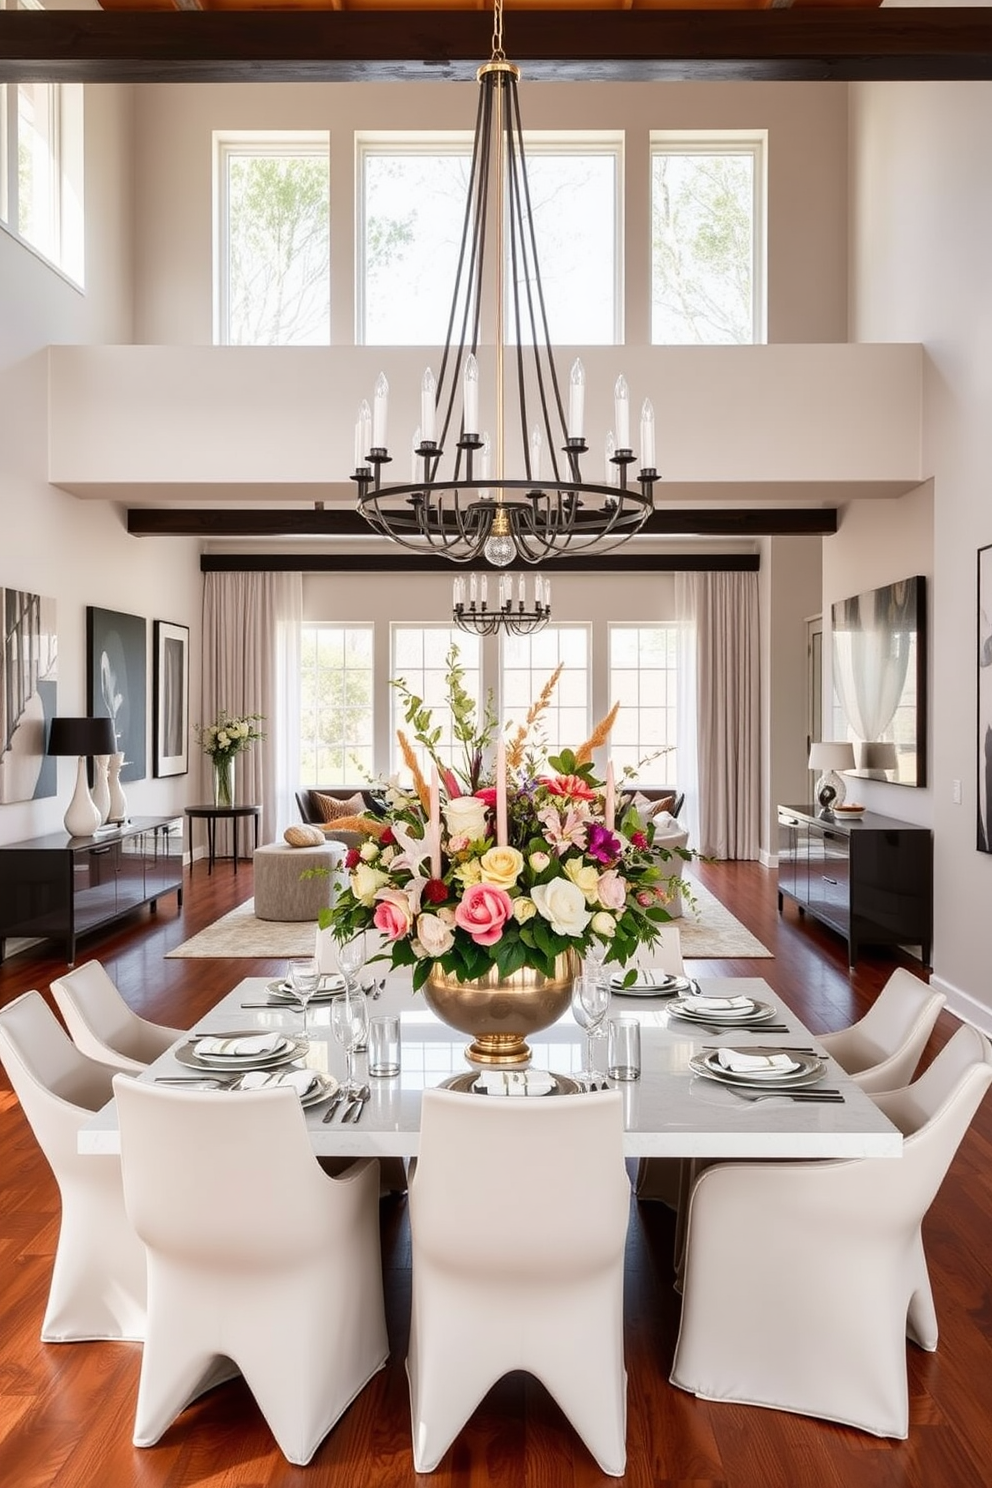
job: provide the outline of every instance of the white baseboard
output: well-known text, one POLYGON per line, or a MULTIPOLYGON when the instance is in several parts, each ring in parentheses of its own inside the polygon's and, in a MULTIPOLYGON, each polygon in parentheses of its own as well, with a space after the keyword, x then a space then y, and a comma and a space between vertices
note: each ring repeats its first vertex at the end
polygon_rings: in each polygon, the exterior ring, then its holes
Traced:
POLYGON ((759 849, 758 860, 760 865, 766 868, 773 869, 777 869, 779 860, 778 854, 769 852, 764 849, 759 849))
POLYGON ((968 993, 937 976, 933 975, 930 980, 930 985, 945 994, 947 1010, 962 1020, 992 1037, 992 1009, 978 1001, 968 993))

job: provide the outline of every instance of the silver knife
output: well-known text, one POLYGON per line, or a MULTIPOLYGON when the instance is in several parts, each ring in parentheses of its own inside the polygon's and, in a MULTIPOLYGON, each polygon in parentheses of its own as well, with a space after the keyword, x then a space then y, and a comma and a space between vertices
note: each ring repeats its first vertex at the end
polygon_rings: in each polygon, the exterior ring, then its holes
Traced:
POLYGON ((342 1123, 350 1121, 356 1125, 360 1118, 365 1104, 370 1097, 370 1088, 367 1084, 360 1088, 357 1095, 342 1116, 342 1123))

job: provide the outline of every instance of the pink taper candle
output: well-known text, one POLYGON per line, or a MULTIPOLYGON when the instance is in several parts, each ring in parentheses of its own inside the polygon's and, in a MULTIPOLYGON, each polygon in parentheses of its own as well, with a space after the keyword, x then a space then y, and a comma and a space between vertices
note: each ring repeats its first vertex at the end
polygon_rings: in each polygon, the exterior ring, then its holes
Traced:
POLYGON ((496 843, 500 848, 508 845, 507 797, 505 741, 501 738, 497 745, 496 768, 496 843))
POLYGON ((615 783, 612 762, 609 762, 607 766, 605 788, 604 813, 604 822, 607 830, 613 831, 615 826, 615 783))
POLYGON ((436 880, 441 878, 440 828, 440 800, 438 771, 436 765, 432 764, 431 771, 429 799, 429 827, 432 835, 431 856, 431 877, 436 880))

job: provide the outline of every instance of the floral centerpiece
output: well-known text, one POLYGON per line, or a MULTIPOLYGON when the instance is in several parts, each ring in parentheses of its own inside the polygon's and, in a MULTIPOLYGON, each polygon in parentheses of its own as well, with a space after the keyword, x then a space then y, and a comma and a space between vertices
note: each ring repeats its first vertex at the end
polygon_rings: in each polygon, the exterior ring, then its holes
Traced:
POLYGON ((338 890, 334 908, 321 911, 320 924, 341 941, 370 928, 384 940, 383 956, 395 967, 411 966, 414 989, 440 982, 507 986, 527 972, 571 985, 578 958, 597 948, 605 961, 625 965, 640 946, 653 943, 670 916, 665 906, 684 885, 665 865, 674 856, 693 858, 692 850, 656 847, 653 824, 630 805, 620 810, 611 770, 604 783, 595 776, 591 752, 608 737, 616 707, 584 744, 542 762, 528 743, 532 726, 547 705, 562 668, 553 675, 522 727, 491 749, 498 730, 489 704, 479 722, 453 647, 448 659, 448 689, 456 739, 463 749, 460 766, 448 766, 438 755, 439 732, 428 709, 399 682, 408 721, 432 763, 428 781, 404 733, 398 736, 414 784, 406 789, 394 777, 385 789, 387 815, 366 825, 366 839, 346 855, 347 880, 338 890))
POLYGON ((264 715, 253 713, 233 718, 225 709, 221 709, 215 722, 207 726, 194 725, 194 731, 203 750, 212 762, 214 775, 214 804, 219 807, 230 807, 234 805, 234 761, 237 755, 266 736, 255 725, 265 721, 264 715))

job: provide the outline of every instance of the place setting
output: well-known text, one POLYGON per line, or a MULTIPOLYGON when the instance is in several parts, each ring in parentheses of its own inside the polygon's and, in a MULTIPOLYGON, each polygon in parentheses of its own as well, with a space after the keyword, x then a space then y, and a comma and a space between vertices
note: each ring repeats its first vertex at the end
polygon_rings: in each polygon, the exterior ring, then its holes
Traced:
POLYGON ((811 1051, 796 1048, 720 1045, 691 1055, 688 1062, 690 1069, 703 1080, 715 1082, 745 1101, 757 1101, 777 1097, 802 1102, 843 1103, 844 1097, 838 1089, 820 1085, 826 1070, 826 1058, 811 1051))
POLYGON ((716 1033, 725 1027, 735 1027, 741 1029, 757 1028, 767 1032, 773 1031, 786 1032, 789 1026, 776 1020, 779 1016, 774 1005, 744 995, 728 996, 710 996, 696 993, 688 996, 676 996, 669 1002, 667 1010, 669 1017, 716 1033))
POLYGON ((664 998, 695 994, 698 990, 698 983, 688 976, 669 973, 662 968, 639 968, 633 980, 627 981, 630 973, 618 972, 611 975, 609 984, 612 995, 635 998, 664 998))
POLYGON ((177 1062, 197 1072, 191 1075, 156 1076, 154 1083, 236 1091, 247 1091, 277 1087, 293 1088, 304 1107, 316 1104, 334 1095, 339 1083, 335 1078, 320 1071, 303 1067, 286 1068, 305 1056, 309 1048, 308 1039, 279 1031, 240 1030, 218 1034, 197 1034, 174 1051, 177 1062))

